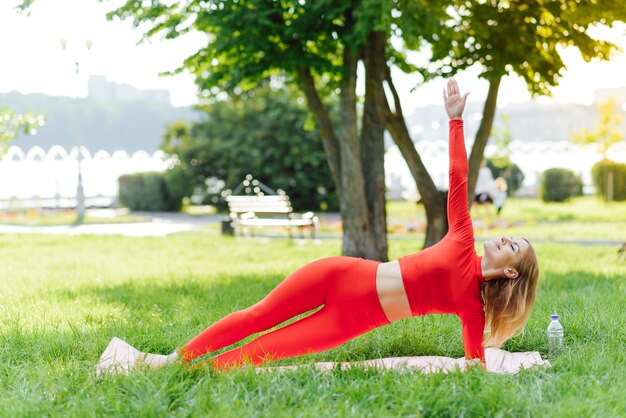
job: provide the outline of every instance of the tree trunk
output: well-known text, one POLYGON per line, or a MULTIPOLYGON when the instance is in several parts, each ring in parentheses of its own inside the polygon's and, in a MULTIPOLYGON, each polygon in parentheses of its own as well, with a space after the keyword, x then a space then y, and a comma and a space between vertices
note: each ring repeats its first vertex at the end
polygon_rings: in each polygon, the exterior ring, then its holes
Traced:
POLYGON ((377 252, 369 219, 361 159, 361 149, 357 132, 356 96, 357 64, 358 60, 356 54, 346 45, 343 54, 343 63, 345 72, 340 84, 340 120, 339 141, 341 168, 341 189, 340 202, 343 224, 343 236, 342 255, 353 256, 367 258, 377 258, 377 252))
POLYGON ((475 137, 469 159, 468 188, 469 200, 470 206, 474 199, 474 194, 479 168, 484 157, 484 153, 492 128, 494 119, 501 76, 499 76, 490 81, 488 93, 485 103, 481 123, 475 137))
POLYGON ((323 103, 318 93, 310 68, 299 68, 297 72, 300 86, 304 93, 307 100, 308 107, 314 118, 321 137, 327 161, 339 196, 341 196, 341 173, 340 152, 338 140, 334 130, 330 115, 323 103))
POLYGON ((414 179, 426 211, 427 227, 424 248, 434 245, 443 238, 448 231, 446 194, 439 191, 432 180, 413 144, 404 119, 399 97, 391 78, 388 68, 386 74, 386 79, 394 100, 394 111, 392 111, 385 96, 385 105, 386 109, 385 126, 390 133, 405 160, 414 179))
POLYGON ((384 157, 384 135, 385 131, 384 120, 384 109, 385 99, 383 86, 386 70, 385 56, 386 36, 385 32, 371 32, 368 37, 368 45, 365 52, 365 70, 366 74, 365 87, 365 99, 361 133, 361 155, 369 222, 371 226, 376 254, 367 258, 372 258, 383 262, 388 261, 388 248, 387 235, 384 157))

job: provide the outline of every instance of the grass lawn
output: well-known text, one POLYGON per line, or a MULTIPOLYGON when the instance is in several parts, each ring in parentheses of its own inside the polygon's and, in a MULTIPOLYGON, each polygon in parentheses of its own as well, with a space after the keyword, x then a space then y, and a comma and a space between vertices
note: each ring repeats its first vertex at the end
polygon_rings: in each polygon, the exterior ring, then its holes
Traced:
MULTIPOLYGON (((477 237, 508 236, 520 236, 532 240, 583 241, 626 242, 626 202, 617 202, 607 203, 595 197, 588 196, 574 199, 564 203, 545 203, 538 199, 508 199, 503 210, 500 223, 509 225, 488 230, 479 229, 476 231, 477 237)), ((399 202, 389 201, 387 206, 388 218, 388 228, 397 235, 406 236, 407 231, 412 231, 413 235, 423 240, 425 227, 425 215, 423 206, 408 202, 399 202)), ((496 213, 492 207, 492 214, 496 213)))
MULTIPOLYGON (((578 197, 562 203, 545 203, 538 199, 530 199, 510 198, 506 200, 502 214, 504 219, 513 222, 526 222, 530 220, 537 222, 577 221, 582 222, 626 222, 626 202, 615 202, 607 203, 594 196, 578 197)), ((408 220, 416 218, 420 219, 425 216, 423 206, 405 201, 388 201, 387 209, 389 214, 395 218, 408 220)))
MULTIPOLYGON (((115 236, 34 236, 0 235, 0 278, 0 416, 313 416, 466 416, 562 416, 609 417, 626 416, 626 336, 623 310, 626 305, 625 263, 617 260, 616 246, 584 246, 568 244, 539 243, 535 246, 541 261, 542 277, 538 298, 525 335, 510 340, 503 348, 514 351, 547 351, 546 329, 553 309, 561 314, 566 336, 566 353, 552 360, 552 369, 525 371, 516 376, 490 375, 480 371, 430 376, 404 372, 380 372, 357 369, 324 373, 306 367, 294 372, 256 374, 251 368, 218 374, 175 366, 97 381, 94 375, 94 364, 112 336, 119 336, 144 351, 168 353, 225 314, 256 302, 291 271, 312 260, 341 253, 339 240, 324 240, 319 244, 271 240, 238 239, 209 234, 183 234, 162 238, 127 238, 115 236)), ((452 315, 438 315, 404 320, 374 331, 327 353, 284 360, 280 364, 309 364, 315 361, 354 361, 385 356, 433 355, 463 356, 460 321, 452 315)), ((390 240, 392 259, 419 249, 422 240, 390 240)))

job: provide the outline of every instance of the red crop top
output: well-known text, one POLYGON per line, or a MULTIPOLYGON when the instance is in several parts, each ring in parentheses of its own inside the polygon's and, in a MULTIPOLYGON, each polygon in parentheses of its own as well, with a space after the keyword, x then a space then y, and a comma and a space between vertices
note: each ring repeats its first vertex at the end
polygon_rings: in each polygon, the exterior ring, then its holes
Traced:
POLYGON ((485 325, 484 304, 481 295, 481 286, 484 281, 481 271, 481 258, 475 251, 473 230, 468 207, 468 164, 464 141, 462 120, 452 120, 449 124, 450 129, 449 148, 450 167, 449 172, 448 215, 449 230, 445 237, 437 244, 419 252, 399 259, 401 274, 413 316, 432 314, 457 314, 462 322, 465 353, 466 359, 479 358, 485 364, 484 349, 482 345, 485 325))

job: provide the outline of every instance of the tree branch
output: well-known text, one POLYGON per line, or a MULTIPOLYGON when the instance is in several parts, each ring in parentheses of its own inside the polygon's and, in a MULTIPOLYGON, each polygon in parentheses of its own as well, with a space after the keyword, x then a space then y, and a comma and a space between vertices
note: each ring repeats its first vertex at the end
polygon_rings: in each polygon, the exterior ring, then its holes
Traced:
POLYGON ((337 188, 339 195, 341 195, 341 174, 340 151, 338 142, 328 110, 323 103, 317 90, 315 84, 310 68, 298 68, 297 72, 300 85, 306 97, 309 109, 312 113, 318 127, 333 179, 337 188))
POLYGON ((490 80, 488 93, 483 110, 483 116, 472 147, 469 160, 468 186, 469 202, 473 202, 474 192, 478 174, 484 155, 484 151, 492 129, 496 109, 497 99, 501 76, 498 76, 490 80))
MULTIPOLYGON (((390 72, 390 68, 387 66, 385 78, 394 99, 394 103, 395 115, 400 115, 403 119, 403 114, 400 99, 394 84, 392 80, 390 72)), ((387 102, 387 107, 389 110, 389 106, 387 102)))

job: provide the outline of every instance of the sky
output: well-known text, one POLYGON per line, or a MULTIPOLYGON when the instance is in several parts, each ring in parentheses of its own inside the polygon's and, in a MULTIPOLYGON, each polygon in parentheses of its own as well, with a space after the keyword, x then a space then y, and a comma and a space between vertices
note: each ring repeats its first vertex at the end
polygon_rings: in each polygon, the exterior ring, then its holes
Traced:
MULTIPOLYGON (((128 84, 140 89, 160 89, 170 91, 173 106, 185 106, 195 104, 197 91, 191 75, 187 73, 166 77, 158 74, 177 68, 185 58, 193 53, 207 41, 203 34, 189 34, 174 40, 155 39, 138 45, 143 31, 133 28, 130 21, 106 21, 105 13, 123 3, 123 0, 110 0, 100 3, 95 0, 37 0, 31 10, 30 15, 18 14, 14 9, 19 0, 1 0, 0 7, 0 93, 15 91, 26 93, 41 93, 49 95, 84 96, 87 90, 87 80, 90 75, 102 75, 112 82, 128 84), (80 62, 80 76, 76 76, 73 65, 76 61, 80 62), (85 45, 87 38, 93 42, 90 51, 85 45), (66 50, 61 47, 61 39, 67 40, 66 50)), ((537 99, 543 103, 571 103, 592 104, 596 88, 626 87, 626 54, 620 54, 608 62, 584 62, 574 48, 562 51, 567 69, 558 87, 553 90, 553 97, 537 99)), ((398 72, 393 75, 405 109, 420 105, 441 103, 442 80, 436 80, 411 92, 412 87, 419 81, 419 77, 404 75, 398 72)), ((532 100, 520 77, 506 77, 500 85, 499 105, 532 100)), ((483 101, 487 93, 487 82, 477 79, 477 71, 471 69, 456 76, 462 89, 471 91, 470 100, 483 101)), ((615 28, 598 28, 591 32, 592 36, 613 41, 626 50, 626 25, 615 28)))

